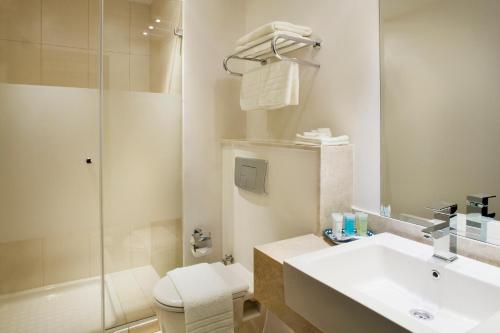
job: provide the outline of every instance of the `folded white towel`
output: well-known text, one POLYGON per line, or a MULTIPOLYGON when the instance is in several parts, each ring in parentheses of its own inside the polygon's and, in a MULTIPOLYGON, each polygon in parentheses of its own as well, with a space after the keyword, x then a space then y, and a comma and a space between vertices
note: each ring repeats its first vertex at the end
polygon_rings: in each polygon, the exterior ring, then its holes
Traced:
POLYGON ((203 263, 175 269, 167 274, 172 281, 182 299, 184 306, 186 329, 186 333, 203 333, 216 332, 225 333, 234 332, 233 325, 233 303, 231 289, 209 264, 203 263))
MULTIPOLYGON (((238 52, 242 51, 246 49, 250 49, 243 54, 250 52, 255 49, 261 51, 252 47, 259 47, 265 46, 269 52, 270 42, 275 36, 279 35, 283 35, 295 37, 302 37, 301 35, 296 33, 283 31, 275 31, 271 33, 251 41, 243 45, 236 46, 235 51, 238 52)), ((281 38, 277 39, 277 45, 279 48, 282 44, 287 43, 290 45, 290 43, 295 43, 292 41, 287 41, 281 38)), ((256 51, 251 52, 255 53, 256 51)))
MULTIPOLYGON (((285 54, 303 47, 307 45, 303 43, 296 43, 298 44, 293 44, 288 46, 284 45, 284 46, 278 48, 280 54, 285 54)), ((252 54, 253 57, 257 57, 261 58, 266 59, 274 55, 271 50, 270 52, 270 42, 269 44, 269 48, 266 50, 259 52, 255 54, 252 54)))
POLYGON ((284 31, 293 32, 298 34, 302 36, 310 36, 312 32, 312 29, 308 27, 297 25, 288 22, 276 21, 275 22, 271 22, 261 26, 254 30, 248 33, 237 40, 237 45, 243 45, 251 41, 271 33, 275 31, 284 31))
MULTIPOLYGON (((264 42, 256 45, 248 49, 246 47, 240 46, 236 48, 237 52, 247 49, 246 51, 240 53, 239 56, 244 57, 248 56, 265 58, 272 55, 271 41, 272 37, 264 42)), ((297 43, 290 40, 278 39, 277 43, 276 45, 281 54, 287 53, 300 48, 307 44, 301 43, 297 43)), ((252 43, 246 44, 248 45, 252 43)))
POLYGON ((243 75, 240 94, 240 103, 241 109, 245 111, 258 110, 270 110, 284 107, 290 105, 298 105, 299 99, 299 69, 297 63, 286 61, 279 61, 277 62, 262 66, 248 72, 243 75))
POLYGON ((296 138, 297 138, 296 142, 299 143, 313 144, 328 145, 344 145, 349 144, 349 137, 346 135, 344 135, 336 137, 325 136, 319 135, 318 136, 306 135, 296 134, 296 138))

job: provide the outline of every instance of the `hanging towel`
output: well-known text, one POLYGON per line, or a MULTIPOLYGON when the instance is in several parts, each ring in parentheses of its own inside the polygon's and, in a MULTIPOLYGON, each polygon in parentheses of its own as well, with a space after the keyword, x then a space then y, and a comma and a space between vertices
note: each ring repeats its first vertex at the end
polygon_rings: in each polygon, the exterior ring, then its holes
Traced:
POLYGON ((233 303, 231 289, 209 264, 203 263, 175 269, 167 274, 172 281, 182 299, 184 306, 186 329, 186 333, 233 333, 233 303))
POLYGON ((237 40, 237 45, 243 45, 249 42, 278 30, 283 32, 286 31, 296 33, 302 36, 310 36, 312 32, 312 29, 308 27, 297 25, 288 22, 276 21, 261 26, 254 30, 248 33, 237 40))
POLYGON ((240 103, 241 109, 245 111, 258 110, 270 110, 284 107, 290 105, 298 105, 299 99, 299 71, 297 63, 288 61, 280 61, 262 66, 243 74, 240 95, 240 103))

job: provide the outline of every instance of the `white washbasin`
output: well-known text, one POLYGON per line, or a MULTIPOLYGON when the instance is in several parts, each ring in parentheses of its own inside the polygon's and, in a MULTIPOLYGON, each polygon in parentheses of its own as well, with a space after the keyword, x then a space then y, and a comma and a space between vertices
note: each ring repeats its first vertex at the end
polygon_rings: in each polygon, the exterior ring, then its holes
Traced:
POLYGON ((462 256, 452 263, 447 263, 432 257, 433 247, 387 233, 382 233, 369 238, 287 259, 284 266, 285 300, 288 305, 319 328, 327 332, 332 322, 322 318, 314 308, 334 307, 335 297, 328 298, 323 295, 330 289, 375 312, 401 327, 402 331, 407 330, 414 332, 500 332, 500 268, 482 263, 462 256), (411 314, 412 310, 421 311, 424 316, 430 314, 433 319, 423 319, 411 314))

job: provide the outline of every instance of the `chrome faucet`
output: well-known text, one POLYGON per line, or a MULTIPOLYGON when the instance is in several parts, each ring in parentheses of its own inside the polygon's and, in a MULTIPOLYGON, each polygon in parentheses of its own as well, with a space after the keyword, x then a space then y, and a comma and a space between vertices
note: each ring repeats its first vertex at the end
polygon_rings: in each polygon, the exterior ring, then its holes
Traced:
POLYGON ((451 262, 457 259, 456 238, 455 234, 450 233, 450 230, 456 229, 457 215, 456 213, 457 209, 457 204, 443 203, 438 203, 425 208, 434 212, 434 219, 440 222, 421 230, 423 231, 424 237, 433 239, 434 252, 433 257, 450 262, 451 262))
POLYGON ((496 214, 488 211, 489 207, 489 199, 496 197, 495 195, 481 194, 476 194, 472 195, 468 195, 466 202, 466 236, 473 239, 485 241, 487 240, 487 231, 488 223, 490 220, 495 218, 496 214))
POLYGON ((479 214, 484 217, 495 218, 495 213, 488 212, 489 199, 496 197, 496 195, 480 194, 476 194, 472 195, 468 195, 466 203, 466 214, 479 214))

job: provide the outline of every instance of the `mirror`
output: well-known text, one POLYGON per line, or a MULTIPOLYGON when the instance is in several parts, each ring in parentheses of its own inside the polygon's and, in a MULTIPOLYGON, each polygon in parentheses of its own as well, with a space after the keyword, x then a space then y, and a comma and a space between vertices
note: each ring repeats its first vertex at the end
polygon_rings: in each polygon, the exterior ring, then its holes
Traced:
POLYGON ((432 213, 424 208, 436 201, 447 201, 458 205, 457 232, 461 235, 500 245, 500 222, 495 221, 493 212, 500 214, 500 198, 482 198, 500 194, 500 0, 380 0, 381 118, 381 190, 382 206, 391 206, 391 217, 425 225, 431 223, 432 213))

